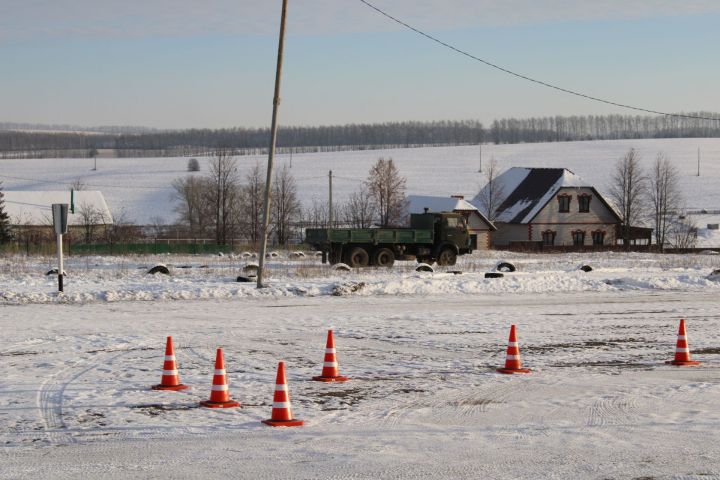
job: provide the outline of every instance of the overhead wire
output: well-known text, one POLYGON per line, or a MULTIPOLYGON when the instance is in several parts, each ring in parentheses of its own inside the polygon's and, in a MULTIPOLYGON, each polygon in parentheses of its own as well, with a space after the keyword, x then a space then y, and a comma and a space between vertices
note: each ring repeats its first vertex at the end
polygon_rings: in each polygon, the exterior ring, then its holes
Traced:
POLYGON ((457 53, 505 73, 530 82, 552 89, 589 100, 619 107, 622 108, 669 117, 683 118, 714 121, 720 121, 720 117, 709 117, 679 113, 672 113, 616 102, 555 85, 545 81, 521 74, 509 69, 476 56, 423 31, 396 17, 379 8, 366 0, 359 0, 359 1, 380 14, 414 32, 436 43, 457 53))

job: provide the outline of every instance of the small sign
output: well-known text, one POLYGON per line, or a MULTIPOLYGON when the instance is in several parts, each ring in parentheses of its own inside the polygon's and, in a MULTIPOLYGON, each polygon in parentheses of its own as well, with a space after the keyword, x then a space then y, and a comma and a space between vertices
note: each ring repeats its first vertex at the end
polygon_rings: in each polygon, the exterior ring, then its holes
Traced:
POLYGON ((68 204, 52 204, 52 210, 54 230, 57 235, 62 235, 67 233, 68 227, 68 211, 69 207, 68 204))

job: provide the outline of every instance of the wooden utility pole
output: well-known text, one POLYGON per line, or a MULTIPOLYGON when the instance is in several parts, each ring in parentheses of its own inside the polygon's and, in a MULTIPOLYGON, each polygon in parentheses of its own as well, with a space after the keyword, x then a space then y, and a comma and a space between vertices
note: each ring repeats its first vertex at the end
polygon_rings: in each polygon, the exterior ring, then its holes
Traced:
POLYGON ((330 170, 329 173, 329 210, 328 208, 329 216, 329 228, 333 228, 333 208, 332 189, 333 191, 332 184, 332 170, 330 170))
POLYGON ((697 175, 699 178, 700 174, 700 149, 698 146, 697 157, 697 175))
POLYGON ((287 0, 283 0, 282 8, 276 71, 271 128, 271 135, 266 179, 261 240, 259 256, 259 264, 257 280, 257 288, 263 288, 262 280, 263 280, 264 267, 267 244, 271 199, 273 164, 276 143, 277 129, 277 121, 278 109, 280 102, 280 92, 285 30, 286 22, 287 4, 287 0))
POLYGON ((478 172, 482 173, 482 143, 479 143, 479 168, 478 172))

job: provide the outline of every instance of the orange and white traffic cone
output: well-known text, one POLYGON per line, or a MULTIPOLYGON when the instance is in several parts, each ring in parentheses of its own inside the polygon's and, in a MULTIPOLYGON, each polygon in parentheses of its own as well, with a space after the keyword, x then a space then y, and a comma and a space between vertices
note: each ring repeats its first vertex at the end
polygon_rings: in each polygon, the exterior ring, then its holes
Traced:
POLYGON ((218 347, 216 355, 215 367, 211 392, 210 399, 205 401, 200 402, 200 406, 211 408, 224 408, 239 407, 241 403, 231 400, 227 382, 222 349, 218 347))
POLYGON ((675 352, 674 360, 668 361, 666 363, 678 366, 697 366, 701 364, 701 362, 693 361, 691 357, 687 339, 685 324, 685 320, 681 318, 680 322, 675 352))
POLYGON ((531 369, 523 369, 520 356, 520 352, 516 334, 516 325, 511 325, 506 357, 505 368, 497 368, 497 372, 505 374, 523 374, 530 373, 531 369))
POLYGON ((293 419, 291 410, 290 399, 286 378, 284 362, 280 361, 278 366, 271 418, 261 422, 272 427, 283 426, 291 427, 294 426, 302 426, 305 422, 302 420, 293 419))
POLYGON ((178 391, 190 388, 186 385, 181 384, 177 368, 177 364, 173 346, 172 337, 168 335, 166 342, 166 346, 161 383, 152 387, 155 390, 167 390, 178 391))
POLYGON ((314 376, 312 380, 324 382, 344 382, 349 380, 348 377, 340 375, 336 355, 336 351, 334 341, 333 330, 328 330, 324 361, 321 376, 314 376))

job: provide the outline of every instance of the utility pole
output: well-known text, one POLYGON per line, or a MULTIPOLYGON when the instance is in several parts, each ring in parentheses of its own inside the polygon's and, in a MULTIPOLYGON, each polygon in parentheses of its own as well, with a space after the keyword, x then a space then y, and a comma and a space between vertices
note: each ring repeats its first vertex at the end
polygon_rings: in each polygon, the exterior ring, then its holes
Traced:
POLYGON ((290 147, 290 155, 289 168, 292 169, 292 163, 293 153, 293 149, 294 148, 290 147))
POLYGON ((332 183, 332 170, 330 170, 329 173, 329 210, 328 208, 329 216, 329 228, 333 228, 333 209, 332 190, 333 192, 332 183))
POLYGON ((698 146, 697 157, 697 175, 699 178, 700 174, 700 149, 698 146))
POLYGON ((277 119, 278 109, 280 102, 280 96, 281 78, 283 55, 287 8, 287 0, 283 0, 282 6, 281 21, 279 37, 276 72, 271 129, 271 135, 265 189, 265 193, 262 223, 262 235, 259 256, 259 264, 257 282, 257 288, 264 288, 262 284, 267 243, 271 197, 273 164, 276 143, 277 129, 277 119))
POLYGON ((478 172, 482 174, 482 142, 483 138, 482 131, 482 126, 480 126, 479 133, 478 143, 479 151, 479 168, 478 172))
POLYGON ((483 144, 479 143, 479 168, 478 172, 481 173, 482 173, 482 145, 483 144))

